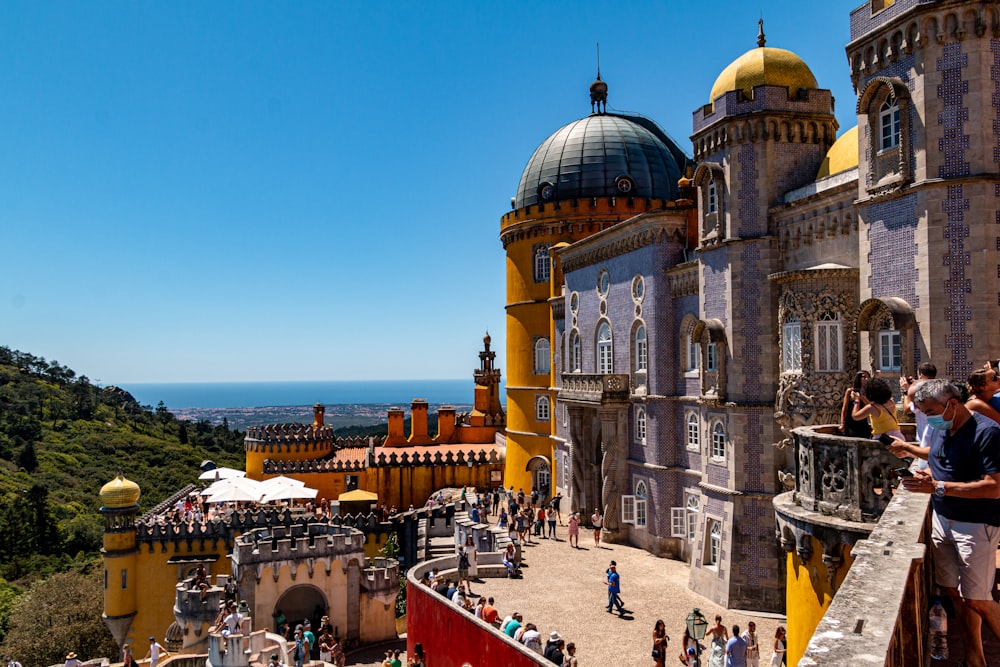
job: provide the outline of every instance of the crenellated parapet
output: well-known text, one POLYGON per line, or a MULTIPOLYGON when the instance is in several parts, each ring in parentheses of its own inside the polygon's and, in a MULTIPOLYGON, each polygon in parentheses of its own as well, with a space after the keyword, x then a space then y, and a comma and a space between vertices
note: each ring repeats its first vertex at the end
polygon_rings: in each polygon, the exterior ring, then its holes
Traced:
POLYGON ((333 460, 329 459, 297 460, 282 460, 268 459, 263 462, 262 470, 264 474, 273 475, 287 475, 313 473, 357 473, 365 470, 367 466, 367 461, 361 460, 333 460))
POLYGON ((254 564, 267 564, 279 561, 292 561, 325 559, 328 563, 338 559, 363 558, 364 534, 356 528, 316 523, 254 529, 237 537, 232 556, 234 566, 248 566, 254 564))
POLYGON ((500 455, 496 449, 488 451, 481 449, 477 452, 472 449, 458 452, 448 451, 444 452, 436 451, 432 453, 428 451, 411 453, 405 452, 399 454, 391 451, 387 454, 385 449, 374 456, 372 467, 430 466, 497 465, 501 463, 500 455))
POLYGON ((314 452, 326 452, 334 448, 336 440, 333 427, 329 425, 318 425, 292 424, 271 424, 263 426, 252 426, 247 428, 244 444, 245 452, 278 452, 285 451, 314 452))

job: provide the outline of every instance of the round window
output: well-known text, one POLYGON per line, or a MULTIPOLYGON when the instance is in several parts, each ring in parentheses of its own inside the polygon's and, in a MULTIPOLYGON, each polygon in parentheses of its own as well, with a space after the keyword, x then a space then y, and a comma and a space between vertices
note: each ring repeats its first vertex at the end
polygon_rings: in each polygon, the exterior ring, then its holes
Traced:
POLYGON ((610 287, 610 278, 609 274, 606 270, 602 270, 599 275, 598 280, 598 292, 601 297, 606 297, 610 287))
POLYGON ((579 296, 577 292, 573 292, 570 297, 570 309, 573 314, 577 313, 579 309, 579 296))
POLYGON ((638 274, 633 280, 632 289, 633 299, 638 302, 641 302, 644 296, 644 277, 638 274))
POLYGON ((628 175, 621 175, 616 180, 616 188, 623 194, 630 194, 634 188, 634 182, 628 175))

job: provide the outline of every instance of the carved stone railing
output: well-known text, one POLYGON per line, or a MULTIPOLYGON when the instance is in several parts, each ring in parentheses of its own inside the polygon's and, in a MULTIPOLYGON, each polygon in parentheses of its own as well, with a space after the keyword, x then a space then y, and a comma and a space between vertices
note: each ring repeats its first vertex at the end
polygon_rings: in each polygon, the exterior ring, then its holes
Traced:
POLYGON ((558 396, 559 400, 566 400, 583 401, 593 403, 602 403, 606 401, 617 401, 628 400, 630 395, 630 376, 626 374, 586 374, 569 373, 561 375, 562 385, 559 389, 558 396))
POLYGON ((802 427, 793 430, 795 445, 795 502, 804 509, 852 521, 876 522, 893 496, 893 469, 906 466, 905 462, 893 455, 877 440, 846 437, 836 433, 836 427, 832 426, 802 427))

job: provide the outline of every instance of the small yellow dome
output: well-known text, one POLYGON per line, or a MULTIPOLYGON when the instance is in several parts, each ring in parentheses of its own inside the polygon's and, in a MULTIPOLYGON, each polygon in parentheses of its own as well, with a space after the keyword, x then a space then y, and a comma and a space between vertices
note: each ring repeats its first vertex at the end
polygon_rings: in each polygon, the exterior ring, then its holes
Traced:
POLYGON ((807 64, 796 54, 788 50, 762 46, 748 51, 727 66, 717 78, 711 90, 709 102, 713 104, 717 98, 728 92, 740 90, 748 97, 752 97, 752 88, 762 84, 788 87, 790 96, 796 96, 800 89, 814 89, 818 87, 816 80, 807 64))
POLYGON ((836 140, 827 153, 816 176, 817 180, 857 167, 859 162, 858 153, 858 126, 856 125, 845 132, 836 140))
POLYGON ((137 506, 140 495, 140 488, 135 482, 125 479, 120 472, 116 478, 102 487, 99 494, 100 499, 104 508, 111 509, 122 509, 137 506))

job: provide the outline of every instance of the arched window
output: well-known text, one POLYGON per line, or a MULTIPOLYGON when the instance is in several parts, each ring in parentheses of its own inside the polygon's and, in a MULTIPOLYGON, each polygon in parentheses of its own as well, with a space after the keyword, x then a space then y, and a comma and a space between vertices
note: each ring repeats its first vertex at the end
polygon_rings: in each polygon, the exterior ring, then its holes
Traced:
POLYGON ((901 338, 900 331, 896 330, 882 330, 878 332, 879 370, 894 371, 900 370, 902 357, 901 348, 901 338))
POLYGON ((721 522, 716 520, 710 519, 708 528, 709 538, 708 552, 706 561, 706 565, 711 566, 717 566, 720 561, 721 551, 722 531, 721 522))
POLYGON ((693 413, 689 413, 687 420, 686 429, 686 444, 687 448, 696 450, 700 448, 700 433, 699 420, 697 414, 693 413))
POLYGON ((646 414, 644 408, 636 408, 635 425, 635 431, 636 441, 645 444, 646 440, 646 414))
POLYGON ((718 212, 717 187, 714 180, 710 180, 707 187, 707 214, 714 214, 718 212))
POLYGON ((635 525, 638 527, 645 527, 647 524, 647 503, 646 499, 647 493, 647 488, 645 482, 641 480, 636 483, 635 490, 635 525))
POLYGON ((533 486, 546 496, 550 495, 551 475, 551 471, 548 462, 539 458, 532 460, 531 466, 532 480, 533 486))
POLYGON ((602 322, 598 328, 597 345, 597 368, 599 374, 609 374, 613 373, 613 343, 611 327, 607 322, 602 322))
POLYGON ((535 402, 536 420, 546 422, 550 420, 550 404, 548 396, 536 396, 535 402))
POLYGON ((726 448, 726 436, 724 428, 721 422, 716 422, 713 427, 711 437, 711 457, 718 459, 725 458, 726 448))
POLYGON ((879 115, 881 131, 881 136, 880 148, 884 150, 898 146, 900 142, 901 125, 900 124, 900 111, 898 102, 894 95, 890 95, 885 101, 880 108, 879 115))
POLYGON ((549 247, 546 245, 540 245, 535 247, 534 258, 534 278, 535 282, 544 282, 549 280, 550 274, 550 265, 549 247))
POLYGON ((635 358, 634 362, 636 371, 646 371, 648 363, 648 351, 646 333, 646 329, 644 325, 640 325, 636 328, 634 344, 635 354, 635 358))
POLYGON ((582 360, 581 339, 578 331, 572 330, 570 337, 570 353, 569 358, 570 366, 569 371, 578 373, 582 371, 582 360))
POLYGON ((548 339, 543 337, 536 340, 534 346, 534 374, 548 374, 550 371, 550 345, 548 339))
POLYGON ((842 325, 839 315, 829 312, 824 312, 815 324, 815 348, 816 370, 820 372, 839 372, 843 370, 843 348, 842 325))

